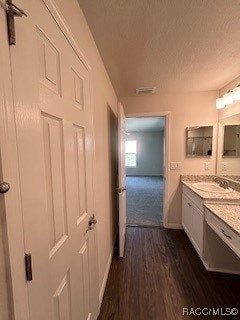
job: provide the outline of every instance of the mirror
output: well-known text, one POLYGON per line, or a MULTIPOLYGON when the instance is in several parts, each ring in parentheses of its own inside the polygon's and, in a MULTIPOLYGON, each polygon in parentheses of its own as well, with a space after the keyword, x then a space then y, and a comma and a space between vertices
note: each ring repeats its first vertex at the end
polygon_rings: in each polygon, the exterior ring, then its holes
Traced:
POLYGON ((228 178, 233 180, 240 181, 240 121, 240 113, 232 116, 219 120, 218 136, 218 144, 217 167, 217 175, 223 175, 228 178))
POLYGON ((224 125, 223 132, 224 130, 223 147, 223 152, 222 156, 225 157, 240 157, 240 148, 239 139, 240 129, 240 125, 224 125))
POLYGON ((213 126, 191 126, 193 127, 188 127, 186 130, 186 155, 189 157, 210 157, 212 154, 212 146, 213 130, 213 126))

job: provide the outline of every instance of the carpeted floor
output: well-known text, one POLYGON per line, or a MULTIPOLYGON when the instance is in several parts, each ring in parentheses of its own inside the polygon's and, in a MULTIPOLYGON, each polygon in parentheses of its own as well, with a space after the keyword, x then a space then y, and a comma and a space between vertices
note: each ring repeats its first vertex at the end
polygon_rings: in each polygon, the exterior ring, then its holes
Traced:
POLYGON ((127 224, 131 225, 148 226, 157 226, 162 225, 163 215, 163 180, 161 177, 131 176, 126 177, 127 195, 127 224))

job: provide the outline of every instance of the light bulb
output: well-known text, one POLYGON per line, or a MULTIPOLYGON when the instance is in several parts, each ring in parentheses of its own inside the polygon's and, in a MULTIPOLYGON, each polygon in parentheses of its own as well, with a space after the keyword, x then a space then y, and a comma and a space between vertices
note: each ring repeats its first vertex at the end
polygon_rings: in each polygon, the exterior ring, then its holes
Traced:
POLYGON ((233 94, 233 99, 234 101, 239 100, 240 100, 240 86, 238 86, 232 90, 233 94))
POLYGON ((224 100, 225 106, 228 105, 232 104, 233 102, 233 93, 231 92, 229 92, 223 95, 225 96, 223 96, 224 100))
POLYGON ((221 109, 225 107, 225 101, 223 97, 221 97, 217 99, 216 102, 216 107, 217 109, 221 109))

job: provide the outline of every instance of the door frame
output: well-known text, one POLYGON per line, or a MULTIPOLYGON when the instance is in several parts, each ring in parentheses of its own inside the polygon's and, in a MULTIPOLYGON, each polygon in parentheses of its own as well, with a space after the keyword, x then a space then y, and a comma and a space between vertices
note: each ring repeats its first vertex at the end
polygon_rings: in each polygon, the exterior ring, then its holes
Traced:
POLYGON ((126 179, 125 156, 125 115, 123 106, 120 101, 118 104, 118 218, 118 222, 119 231, 118 229, 119 237, 119 257, 124 257, 126 234, 126 179), (124 229, 124 235, 123 231, 124 229), (124 179, 124 184, 123 182, 124 179))
POLYGON ((169 200, 168 202, 169 196, 169 170, 170 148, 170 127, 171 113, 167 111, 162 111, 164 112, 148 112, 130 113, 126 113, 125 117, 128 118, 133 118, 154 117, 165 117, 165 132, 164 139, 165 141, 164 146, 165 150, 164 161, 164 191, 163 212, 163 227, 167 228, 169 227, 168 222, 169 200))
MULTIPOLYGON (((29 320, 29 313, 28 290, 27 283, 25 277, 25 263, 24 259, 25 251, 24 237, 23 218, 21 203, 21 196, 19 170, 18 155, 17 138, 15 120, 15 114, 13 94, 11 63, 7 31, 6 18, 4 17, 0 22, 0 69, 1 69, 0 88, 0 153, 5 180, 10 183, 11 189, 4 197, 5 206, 7 214, 4 218, 6 221, 6 227, 4 230, 4 241, 6 252, 6 263, 8 283, 8 306, 10 318, 16 320, 29 320)), ((90 105, 93 112, 93 75, 90 65, 80 49, 74 37, 65 22, 63 15, 58 9, 52 0, 41 0, 47 8, 60 29, 63 33, 74 51, 89 72, 90 86, 90 105)), ((92 111, 91 124, 93 141, 92 145, 93 161, 92 167, 94 178, 95 165, 95 148, 93 118, 93 113, 92 111)), ((3 0, 4 4, 0 6, 0 15, 5 15, 6 5, 6 0, 3 0)), ((98 256, 97 240, 97 236, 95 231, 94 237, 94 241, 96 249, 96 253, 98 256)), ((94 211, 95 198, 93 194, 93 209, 94 211)), ((93 178, 92 184, 94 189, 95 183, 93 178)), ((98 269, 96 271, 98 278, 98 269)), ((98 258, 97 260, 97 268, 98 266, 98 258)))

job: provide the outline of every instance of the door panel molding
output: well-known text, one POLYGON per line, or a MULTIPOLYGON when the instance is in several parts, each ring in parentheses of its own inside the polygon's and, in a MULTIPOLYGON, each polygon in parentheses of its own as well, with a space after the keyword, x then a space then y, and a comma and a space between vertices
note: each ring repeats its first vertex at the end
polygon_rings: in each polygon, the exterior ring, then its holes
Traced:
POLYGON ((91 71, 91 67, 90 66, 79 47, 66 24, 62 15, 59 11, 54 3, 54 1, 50 0, 42 0, 43 2, 51 13, 54 19, 64 34, 69 43, 77 55, 84 65, 88 71, 91 71))

